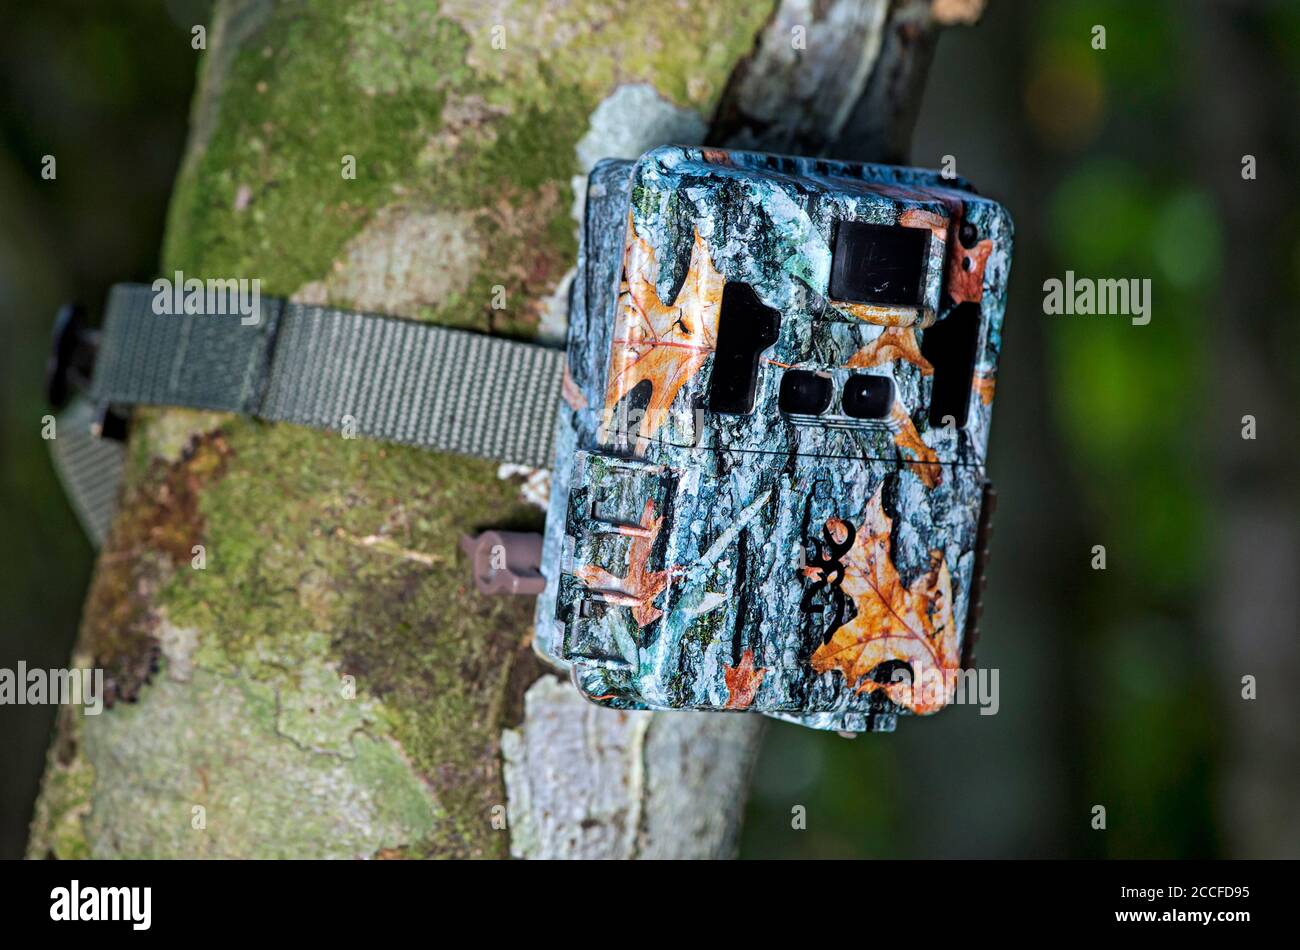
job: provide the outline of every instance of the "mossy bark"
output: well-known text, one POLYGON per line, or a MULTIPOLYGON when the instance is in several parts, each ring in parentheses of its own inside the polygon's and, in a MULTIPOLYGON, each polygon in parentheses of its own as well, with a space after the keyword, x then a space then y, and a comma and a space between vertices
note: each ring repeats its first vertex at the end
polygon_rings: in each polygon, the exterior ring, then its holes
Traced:
MULTIPOLYGON (((535 661, 530 646, 532 600, 478 596, 455 544, 461 534, 492 526, 540 530, 542 512, 492 463, 200 412, 137 411, 121 511, 98 562, 75 662, 104 668, 113 707, 95 718, 64 709, 28 845, 33 857, 715 855, 734 849, 745 780, 759 734, 753 717, 624 715, 588 707, 535 661)), ((746 126, 747 115, 777 115, 781 86, 753 82, 756 67, 828 85, 821 93, 856 101, 888 36, 884 0, 823 4, 714 3, 377 0, 325 4, 288 0, 219 0, 209 34, 188 152, 173 199, 161 271, 204 277, 260 277, 263 291, 523 337, 554 336, 563 326, 564 294, 576 245, 574 182, 601 152, 706 134, 710 118, 726 116, 725 138, 762 144, 780 120, 746 126), (818 52, 782 57, 792 21, 801 16, 861 62, 846 71, 809 70, 818 52)), ((835 140, 848 108, 782 133, 787 148, 835 140)), ((925 4, 902 3, 913 26, 925 4)))

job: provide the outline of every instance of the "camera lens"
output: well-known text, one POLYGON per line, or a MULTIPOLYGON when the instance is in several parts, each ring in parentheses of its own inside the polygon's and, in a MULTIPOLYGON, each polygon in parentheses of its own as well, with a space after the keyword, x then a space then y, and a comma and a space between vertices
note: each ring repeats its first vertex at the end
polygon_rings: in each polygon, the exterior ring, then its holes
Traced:
POLYGON ((892 305, 916 306, 921 302, 931 235, 929 229, 886 226, 854 221, 840 221, 836 228, 829 287, 831 297, 837 300, 892 305))
POLYGON ((829 407, 832 394, 831 379, 809 371, 797 370, 790 370, 783 375, 780 388, 779 405, 782 412, 794 414, 819 415, 829 407))
POLYGON ((843 392, 842 405, 844 413, 850 417, 862 419, 878 419, 886 417, 889 413, 893 402, 893 383, 888 377, 869 375, 853 375, 847 381, 843 392))

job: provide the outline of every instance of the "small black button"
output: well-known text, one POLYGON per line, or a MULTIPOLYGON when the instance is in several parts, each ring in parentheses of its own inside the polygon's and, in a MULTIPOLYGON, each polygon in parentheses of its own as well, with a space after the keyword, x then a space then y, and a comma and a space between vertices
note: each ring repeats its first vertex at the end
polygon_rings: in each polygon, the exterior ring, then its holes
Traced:
POLYGON ((829 378, 809 371, 799 370, 789 370, 782 377, 779 399, 779 409, 785 413, 811 415, 819 415, 829 407, 832 395, 832 384, 829 378))
POLYGON ((860 374, 849 377, 844 389, 842 401, 843 412, 850 417, 862 419, 880 419, 889 415, 893 401, 893 383, 888 377, 860 374))

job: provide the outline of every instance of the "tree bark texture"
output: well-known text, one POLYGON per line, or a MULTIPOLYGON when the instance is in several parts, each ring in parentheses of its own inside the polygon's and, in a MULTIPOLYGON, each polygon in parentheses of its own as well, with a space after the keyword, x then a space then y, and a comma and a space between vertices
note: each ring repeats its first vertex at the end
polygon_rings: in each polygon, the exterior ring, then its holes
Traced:
MULTIPOLYGON (((64 708, 33 822, 29 854, 65 857, 639 857, 723 856, 733 853, 762 720, 749 716, 619 713, 596 709, 536 660, 530 646, 532 601, 475 594, 457 538, 491 526, 540 531, 545 472, 514 472, 489 462, 218 415, 168 409, 135 413, 122 507, 97 565, 74 662, 104 668, 112 707, 96 718, 64 708), (206 567, 194 568, 195 545, 203 545, 206 567)), ((600 157, 633 157, 656 144, 701 142, 888 159, 908 136, 936 18, 927 3, 877 0, 550 2, 515 0, 359 0, 347 3, 218 0, 208 35, 187 154, 174 193, 160 271, 202 277, 260 277, 265 292, 526 338, 562 340, 583 176, 600 157), (899 108, 857 107, 864 90, 899 108)))

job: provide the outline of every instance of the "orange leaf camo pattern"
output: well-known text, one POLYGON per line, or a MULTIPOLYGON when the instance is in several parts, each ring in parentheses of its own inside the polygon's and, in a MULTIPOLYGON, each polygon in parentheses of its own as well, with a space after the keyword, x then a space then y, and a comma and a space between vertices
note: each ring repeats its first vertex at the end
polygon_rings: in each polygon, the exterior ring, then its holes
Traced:
POLYGON ((889 327, 915 327, 923 329, 933 325, 935 318, 933 311, 925 308, 894 305, 881 305, 830 300, 829 304, 836 309, 855 318, 874 325, 889 327))
POLYGON ((890 418, 895 427, 894 442, 906 455, 913 456, 907 460, 907 464, 927 488, 936 488, 942 481, 942 466, 939 462, 937 454, 923 441, 903 403, 897 400, 893 404, 890 418))
MULTIPOLYGON (((810 659, 815 672, 842 671, 847 684, 862 693, 882 689, 894 702, 921 715, 935 712, 951 700, 959 667, 951 576, 940 551, 931 552, 931 568, 909 587, 904 587, 891 556, 891 519, 883 510, 879 488, 868 504, 852 547, 843 559, 842 591, 856 606, 856 617, 836 630, 829 641, 816 650, 810 659), (878 683, 870 677, 875 668, 888 661, 904 661, 911 666, 913 682, 878 683)), ((848 529, 841 520, 832 518, 826 522, 828 531, 845 538, 848 529)), ((805 567, 803 573, 818 580, 821 567, 805 567)))
POLYGON ((928 228, 934 237, 946 244, 949 223, 948 218, 937 213, 921 209, 910 209, 900 214, 898 220, 900 226, 920 228, 928 228))
POLYGON ((948 274, 948 293, 956 303, 982 301, 984 276, 987 261, 993 249, 993 244, 990 238, 977 242, 974 248, 968 249, 955 242, 950 254, 948 274))
POLYGON ((662 525, 662 516, 656 518, 653 502, 647 499, 639 526, 624 526, 620 531, 631 537, 628 558, 628 569, 625 577, 618 578, 599 566, 582 565, 575 574, 587 586, 601 592, 603 601, 617 605, 630 607, 639 627, 644 627, 658 619, 663 613, 651 603, 667 587, 669 571, 649 571, 647 567, 655 540, 662 525))
POLYGON ((767 670, 763 668, 755 669, 753 649, 745 649, 739 663, 735 668, 724 664, 724 676, 729 698, 723 708, 733 710, 742 710, 748 708, 753 702, 767 670))
POLYGON ((654 248, 636 234, 630 215, 624 262, 624 281, 619 296, 611 362, 610 379, 605 398, 605 429, 609 431, 616 405, 643 380, 652 383, 651 395, 638 429, 636 452, 642 454, 647 440, 663 425, 672 402, 682 387, 698 373, 715 347, 725 278, 714 268, 706 244, 696 231, 689 265, 682 287, 671 305, 659 298, 655 283, 658 270, 654 248))
POLYGON ((978 397, 984 405, 991 405, 994 397, 996 379, 992 374, 983 372, 977 372, 974 378, 974 389, 978 397))
POLYGON ((911 363, 919 367, 923 375, 933 375, 933 365, 922 355, 917 339, 915 330, 910 327, 888 327, 874 340, 857 351, 848 361, 846 365, 853 368, 871 368, 885 363, 901 360, 911 363))

